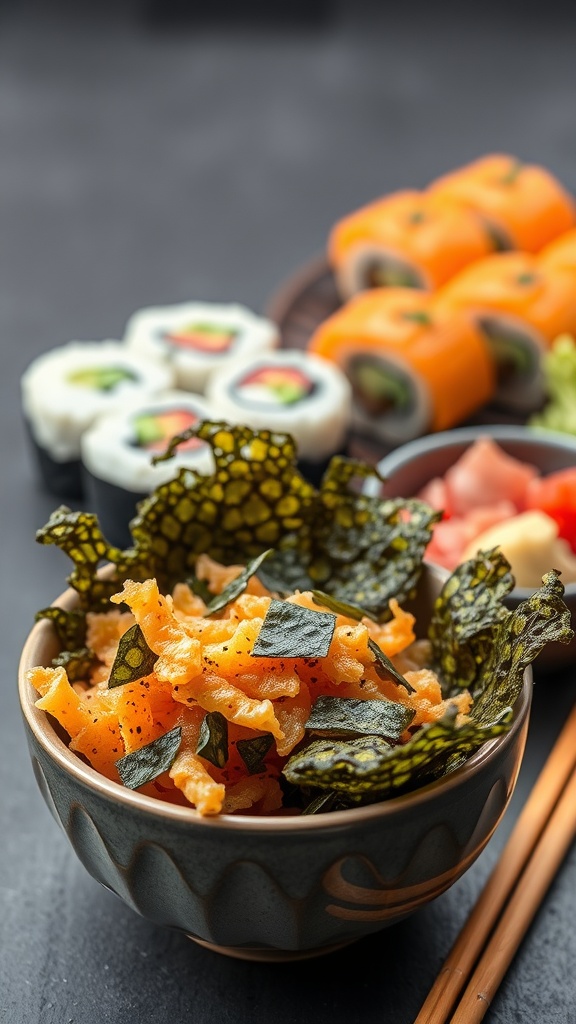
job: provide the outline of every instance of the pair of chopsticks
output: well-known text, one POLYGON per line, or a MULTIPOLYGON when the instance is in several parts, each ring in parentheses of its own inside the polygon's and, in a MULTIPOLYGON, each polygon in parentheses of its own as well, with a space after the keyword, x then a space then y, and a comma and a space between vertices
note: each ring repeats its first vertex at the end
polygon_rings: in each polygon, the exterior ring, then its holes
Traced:
POLYGON ((543 768, 500 858, 413 1024, 475 1024, 482 1020, 536 912, 576 835, 576 709, 575 705, 543 768))

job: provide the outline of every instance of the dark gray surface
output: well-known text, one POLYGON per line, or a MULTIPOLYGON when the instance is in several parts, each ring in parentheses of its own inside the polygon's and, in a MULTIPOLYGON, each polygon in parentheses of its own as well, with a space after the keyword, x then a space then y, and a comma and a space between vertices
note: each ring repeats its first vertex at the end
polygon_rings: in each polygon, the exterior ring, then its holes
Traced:
MULTIPOLYGON (((576 183, 576 30, 569 19, 519 18, 459 26, 435 13, 427 26, 417 14, 367 24, 356 14, 337 17, 325 30, 183 31, 155 35, 115 7, 81 24, 43 6, 9 5, 0 19, 0 323, 2 346, 0 455, 2 463, 0 658, 4 699, 0 719, 0 1020, 16 1024, 91 1024, 140 1022, 214 1024, 229 1022, 410 1024, 502 845, 525 795, 576 694, 573 678, 542 680, 537 688, 528 752, 511 812, 480 860, 452 890, 412 920, 324 960, 285 966, 260 966, 225 960, 138 918, 85 874, 42 803, 27 758, 15 695, 16 661, 34 611, 60 591, 66 562, 55 550, 36 547, 31 538, 54 504, 36 488, 19 421, 18 375, 33 356, 71 338, 117 337, 128 315, 139 305, 196 298, 241 300, 258 309, 280 279, 321 247, 328 227, 339 214, 387 189, 424 183, 436 173, 488 150, 502 149, 545 162, 567 182, 576 183)), ((492 1022, 576 1023, 576 851, 572 850, 486 1019, 492 1022)))

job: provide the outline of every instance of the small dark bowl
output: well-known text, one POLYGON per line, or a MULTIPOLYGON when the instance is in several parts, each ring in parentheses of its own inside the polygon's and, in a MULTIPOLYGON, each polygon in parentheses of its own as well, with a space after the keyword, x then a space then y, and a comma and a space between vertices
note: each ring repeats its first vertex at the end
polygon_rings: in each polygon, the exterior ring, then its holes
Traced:
MULTIPOLYGON (((35 703, 37 695, 27 680, 27 670, 37 664, 49 664, 59 648, 51 624, 45 620, 35 625, 24 647, 19 672, 20 697, 35 776, 46 803, 89 873, 141 914, 156 923, 180 929, 201 944, 236 957, 258 960, 289 960, 322 954, 399 921, 449 888, 479 856, 500 821, 512 795, 524 751, 532 693, 532 673, 527 669, 509 733, 489 742, 452 774, 410 794, 369 806, 315 816, 268 817, 223 815, 204 819, 193 809, 164 803, 106 779, 68 749, 65 733, 35 703)), ((413 611, 423 632, 446 573, 429 566, 424 571, 413 611)), ((56 603, 68 608, 76 605, 76 595, 69 590, 56 603)))
MULTIPOLYGON (((488 425, 462 428, 422 437, 397 449, 380 461, 377 469, 387 479, 381 493, 387 497, 413 497, 432 479, 443 475, 478 438, 488 436, 498 443, 502 449, 510 455, 535 466, 545 475, 576 466, 576 439, 564 434, 546 431, 539 431, 523 426, 488 425)), ((538 672, 559 670, 576 661, 576 640, 569 645, 557 643, 548 645, 536 661, 535 668, 538 672)), ((572 627, 576 629, 576 583, 568 583, 565 592, 565 601, 572 614, 572 627)), ((529 588, 516 587, 505 601, 513 610, 534 591, 529 588)))

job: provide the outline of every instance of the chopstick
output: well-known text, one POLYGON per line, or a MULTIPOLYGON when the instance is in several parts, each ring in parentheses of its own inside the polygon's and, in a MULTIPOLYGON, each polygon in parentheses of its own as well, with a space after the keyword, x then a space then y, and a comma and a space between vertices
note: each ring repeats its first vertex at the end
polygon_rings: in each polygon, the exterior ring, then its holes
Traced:
POLYGON ((461 992, 469 981, 465 996, 468 1016, 461 1016, 459 1007, 452 1024, 473 1024, 481 1019, 520 942, 525 928, 532 918, 573 838, 576 818, 576 709, 575 705, 542 770, 501 856, 413 1024, 446 1024, 461 992), (474 966, 482 955, 482 959, 473 975, 474 966), (497 925, 492 941, 487 941, 497 925))
POLYGON ((452 1024, 477 1024, 482 1020, 503 977, 567 851, 576 834, 576 773, 575 769, 508 904, 505 911, 476 968, 452 1019, 452 1024))

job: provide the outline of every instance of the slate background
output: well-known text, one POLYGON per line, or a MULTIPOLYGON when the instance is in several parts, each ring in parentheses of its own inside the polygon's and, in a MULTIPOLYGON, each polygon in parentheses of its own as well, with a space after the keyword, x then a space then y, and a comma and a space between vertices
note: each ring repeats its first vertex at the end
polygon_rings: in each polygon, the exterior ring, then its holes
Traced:
MULTIPOLYGON (((68 339, 118 337, 129 314, 140 305, 197 298, 241 301, 260 309, 279 281, 321 248, 329 226, 340 214, 386 190, 424 184, 434 175, 484 152, 501 149, 548 164, 565 182, 576 185, 576 22, 570 5, 510 4, 505 15, 495 6, 463 14, 459 5, 411 6, 402 13, 363 2, 325 4, 314 24, 299 21, 297 7, 267 8, 268 23, 259 23, 233 5, 233 22, 217 7, 167 3, 44 4, 24 2, 0 5, 0 445, 1 475, 0 647, 2 696, 0 728, 0 1020, 15 1024, 180 1024, 331 1022, 410 1024, 497 855, 576 693, 573 677, 539 680, 525 766, 509 815, 479 861, 451 891, 407 922, 327 959, 286 966, 251 965, 218 957, 137 917, 85 874, 41 802, 28 761, 15 693, 16 662, 34 611, 58 594, 66 565, 58 552, 33 545, 34 530, 45 521, 55 502, 37 489, 19 417, 18 375, 35 355, 68 339)), ((490 1023, 576 1024, 576 852, 573 848, 488 1015, 490 1023)))

